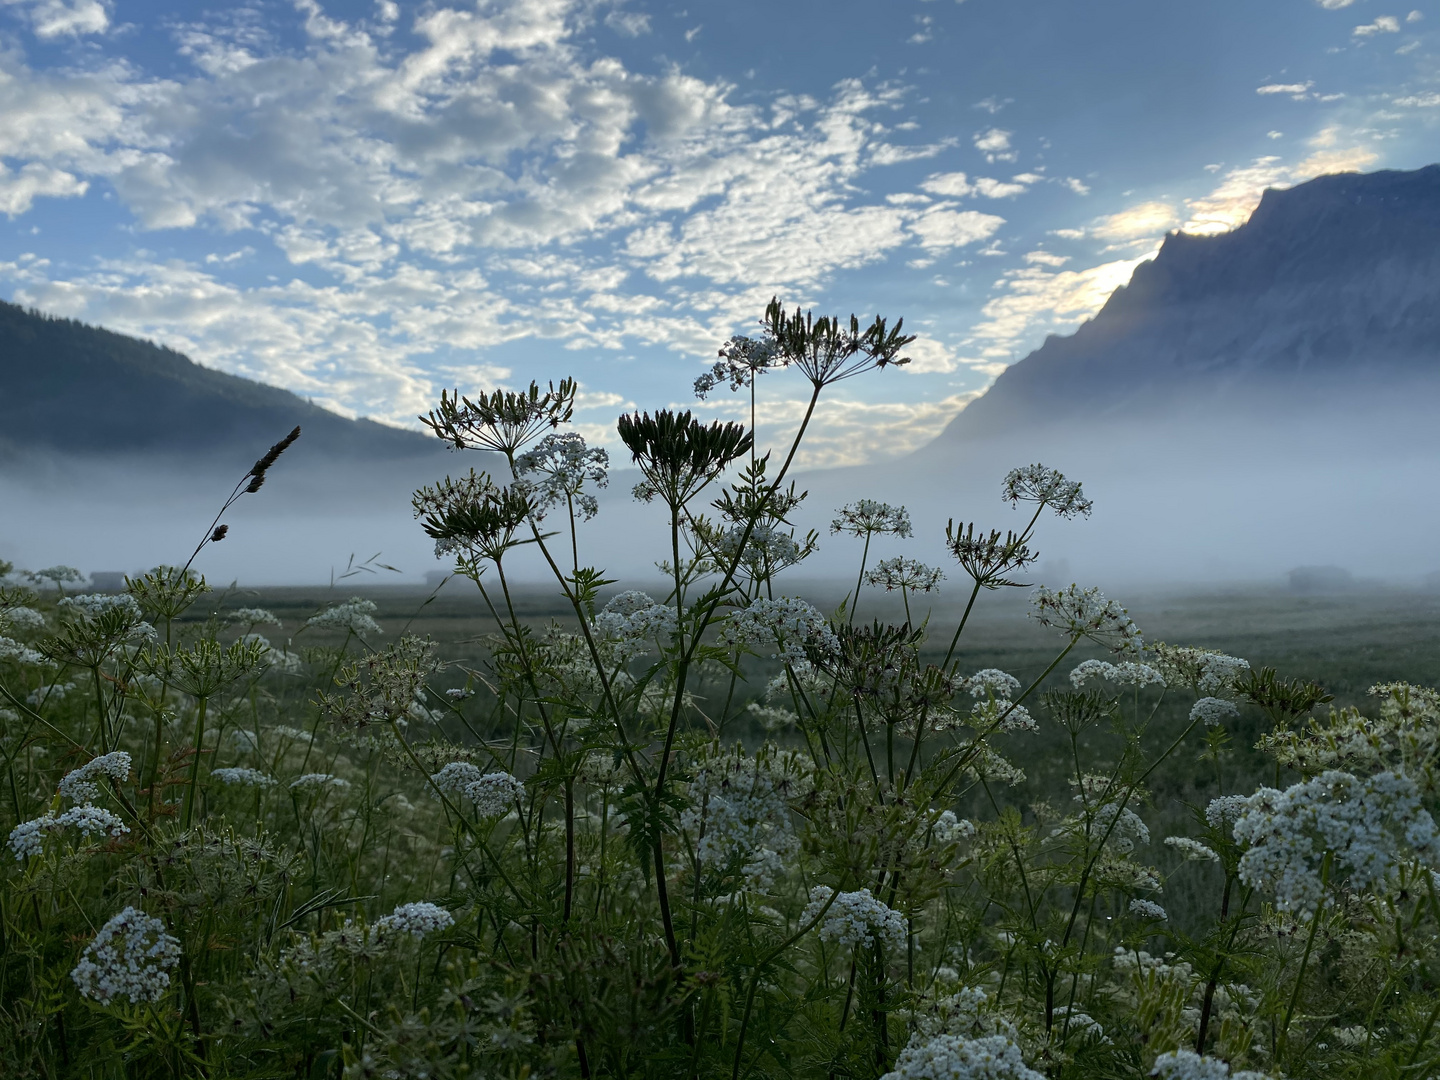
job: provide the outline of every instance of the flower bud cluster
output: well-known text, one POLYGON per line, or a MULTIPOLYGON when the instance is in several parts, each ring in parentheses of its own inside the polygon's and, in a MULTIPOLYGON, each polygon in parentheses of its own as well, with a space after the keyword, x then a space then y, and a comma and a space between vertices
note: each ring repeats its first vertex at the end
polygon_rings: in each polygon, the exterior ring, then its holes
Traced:
POLYGON ((133 907, 127 907, 104 924, 70 975, 82 995, 107 1006, 120 997, 136 1004, 158 1001, 170 984, 169 971, 177 965, 181 954, 179 941, 167 933, 161 920, 147 915, 133 907))
POLYGON ((57 790, 62 797, 76 803, 90 803, 101 796, 97 778, 108 777, 118 782, 127 782, 131 769, 131 755, 124 751, 115 751, 94 758, 82 766, 66 774, 59 783, 57 790))
MULTIPOLYGON (((871 947, 876 941, 897 949, 905 945, 909 933, 908 919, 872 896, 869 888, 853 892, 841 892, 831 903, 819 930, 821 941, 837 941, 840 945, 871 947)), ((811 890, 808 904, 801 916, 802 923, 808 923, 817 917, 834 893, 828 886, 817 886, 811 890)))

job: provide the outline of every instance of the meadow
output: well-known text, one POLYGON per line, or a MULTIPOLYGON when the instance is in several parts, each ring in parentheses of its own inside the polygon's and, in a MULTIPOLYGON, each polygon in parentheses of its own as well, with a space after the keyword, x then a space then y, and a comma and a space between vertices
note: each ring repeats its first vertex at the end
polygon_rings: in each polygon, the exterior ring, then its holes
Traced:
MULTIPOLYGON (((1300 597, 1264 585, 1112 598, 1091 587, 1030 581, 1047 521, 1097 514, 1079 480, 1024 463, 997 481, 994 521, 950 524, 945 567, 880 554, 911 536, 907 511, 855 492, 823 539, 786 523, 802 495, 786 479, 806 430, 770 455, 753 446, 753 423, 709 424, 673 410, 620 417, 617 433, 642 477, 633 496, 668 510, 670 555, 655 581, 627 589, 583 561, 583 527, 611 463, 567 428, 577 389, 570 383, 441 400, 427 424, 480 468, 415 492, 415 518, 456 574, 434 593, 344 578, 323 589, 219 590, 202 578, 206 547, 229 539, 222 508, 185 566, 159 566, 114 593, 91 593, 67 567, 0 569, 0 716, 7 846, 0 925, 0 1074, 21 1077, 838 1077, 920 1079, 1425 1077, 1440 1068, 1435 758, 1440 742, 1440 596, 1377 590, 1300 597), (802 564, 819 543, 848 545, 857 567, 853 583, 807 583, 802 564), (545 587, 510 580, 521 547, 553 571, 545 587)), ((811 414, 827 387, 905 362, 902 326, 793 315, 772 303, 755 338, 731 338, 695 392, 753 394, 756 378, 799 378, 811 414)), ((298 428, 243 475, 225 505, 259 497, 298 428)))

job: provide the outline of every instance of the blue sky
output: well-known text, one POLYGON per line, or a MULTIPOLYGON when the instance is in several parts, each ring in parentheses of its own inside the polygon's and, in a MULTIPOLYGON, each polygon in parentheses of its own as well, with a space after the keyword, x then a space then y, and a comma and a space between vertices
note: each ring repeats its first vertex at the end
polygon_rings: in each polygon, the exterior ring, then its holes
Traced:
MULTIPOLYGON (((0 0, 0 296, 171 344, 204 364, 281 385, 345 413, 410 425, 445 386, 470 390, 573 375, 583 384, 581 430, 607 442, 620 409, 694 404, 687 388, 729 333, 747 331, 771 294, 818 310, 899 315, 920 335, 910 367, 842 385, 822 409, 807 464, 845 464, 909 451, 931 437, 1009 363, 1090 315, 1171 228, 1217 232, 1243 222, 1264 189, 1343 169, 1414 168, 1435 160, 1440 2, 1396 6, 1388 0, 1096 0, 608 2, 586 0, 279 1, 215 7, 143 0, 0 0)), ((761 380, 766 434, 795 421, 800 388, 782 375, 761 380)), ((722 417, 739 405, 723 397, 699 406, 722 417)))

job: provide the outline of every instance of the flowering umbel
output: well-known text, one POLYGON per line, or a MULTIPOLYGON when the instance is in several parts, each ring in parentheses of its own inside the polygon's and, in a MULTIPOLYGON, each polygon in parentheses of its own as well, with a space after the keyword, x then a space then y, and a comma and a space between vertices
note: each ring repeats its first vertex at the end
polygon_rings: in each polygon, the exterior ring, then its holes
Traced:
POLYGON ((573 414, 577 386, 573 379, 563 379, 558 386, 551 382, 545 392, 533 381, 525 392, 496 390, 487 395, 482 394, 473 400, 454 391, 442 394, 440 406, 419 419, 439 438, 457 449, 482 449, 513 455, 544 431, 569 422, 573 414))
POLYGON ((673 509, 678 509, 722 472, 730 463, 747 453, 753 444, 753 437, 739 424, 714 422, 706 426, 688 411, 677 414, 669 410, 659 410, 652 416, 648 413, 620 416, 617 427, 619 434, 645 478, 645 483, 636 488, 637 496, 653 498, 657 494, 673 509))

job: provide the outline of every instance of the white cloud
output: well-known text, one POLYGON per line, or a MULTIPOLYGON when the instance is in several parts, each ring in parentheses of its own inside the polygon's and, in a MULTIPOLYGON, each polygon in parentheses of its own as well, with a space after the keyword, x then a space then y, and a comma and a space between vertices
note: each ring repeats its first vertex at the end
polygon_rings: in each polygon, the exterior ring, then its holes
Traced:
POLYGON ((627 37, 637 37, 651 32, 649 15, 641 12, 626 11, 617 9, 608 13, 604 20, 606 26, 627 37))
POLYGON ((1011 145, 1012 132, 992 127, 975 134, 973 141, 976 148, 985 154, 987 161, 993 163, 999 161, 1015 161, 1017 156, 1011 145))
POLYGON ((1147 201, 1100 219, 1090 227, 1089 234, 1113 243, 1124 244, 1154 240, 1179 224, 1180 219, 1174 205, 1160 201, 1147 201))
POLYGON ((1062 256, 1041 250, 1035 250, 1025 254, 1024 259, 1027 263, 1036 264, 1052 267, 1059 267, 1070 261, 1070 256, 1062 256))
POLYGON ((1427 108, 1440 106, 1440 93, 1432 92, 1426 92, 1419 94, 1406 96, 1393 99, 1393 104, 1402 106, 1427 108))
POLYGON ((903 351, 910 359, 910 363, 901 367, 900 370, 912 374, 950 373, 956 370, 958 362, 952 351, 940 342, 929 336, 922 334, 903 351))
POLYGON ((909 231, 919 238, 922 247, 931 251, 960 247, 989 238, 1006 222, 1004 218, 975 211, 957 211, 940 206, 923 212, 908 223, 909 231))
POLYGON ((47 40, 65 36, 103 33, 110 26, 109 4, 96 0, 0 0, 0 7, 18 8, 29 23, 36 36, 47 40))
POLYGON ((1318 5, 1327 10, 1339 10, 1351 6, 1356 0, 1317 0, 1318 5))
POLYGON ((1408 23, 1414 23, 1423 21, 1424 17, 1423 13, 1418 10, 1413 10, 1408 13, 1405 21, 1408 23))
POLYGON ((972 194, 975 186, 968 182, 965 172, 952 172, 954 173, 933 174, 925 179, 920 186, 923 190, 939 196, 960 197, 972 194))
POLYGON ((981 194, 990 198, 1001 198, 1012 197, 1027 191, 1027 183, 1004 182, 989 178, 982 178, 975 179, 975 188, 981 194))
POLYGON ((1283 137, 1283 132, 1276 130, 1271 130, 1266 133, 1266 137, 1273 140, 1279 139, 1283 137))
POLYGON ((1377 17, 1374 21, 1368 24, 1357 26, 1353 29, 1352 34, 1357 37, 1367 37, 1382 33, 1398 33, 1401 28, 1398 18, 1386 15, 1377 17))
POLYGON ((1272 83, 1257 87, 1256 93, 1262 95, 1286 94, 1293 95, 1303 95, 1314 85, 1313 81, 1307 81, 1303 83, 1272 83))

